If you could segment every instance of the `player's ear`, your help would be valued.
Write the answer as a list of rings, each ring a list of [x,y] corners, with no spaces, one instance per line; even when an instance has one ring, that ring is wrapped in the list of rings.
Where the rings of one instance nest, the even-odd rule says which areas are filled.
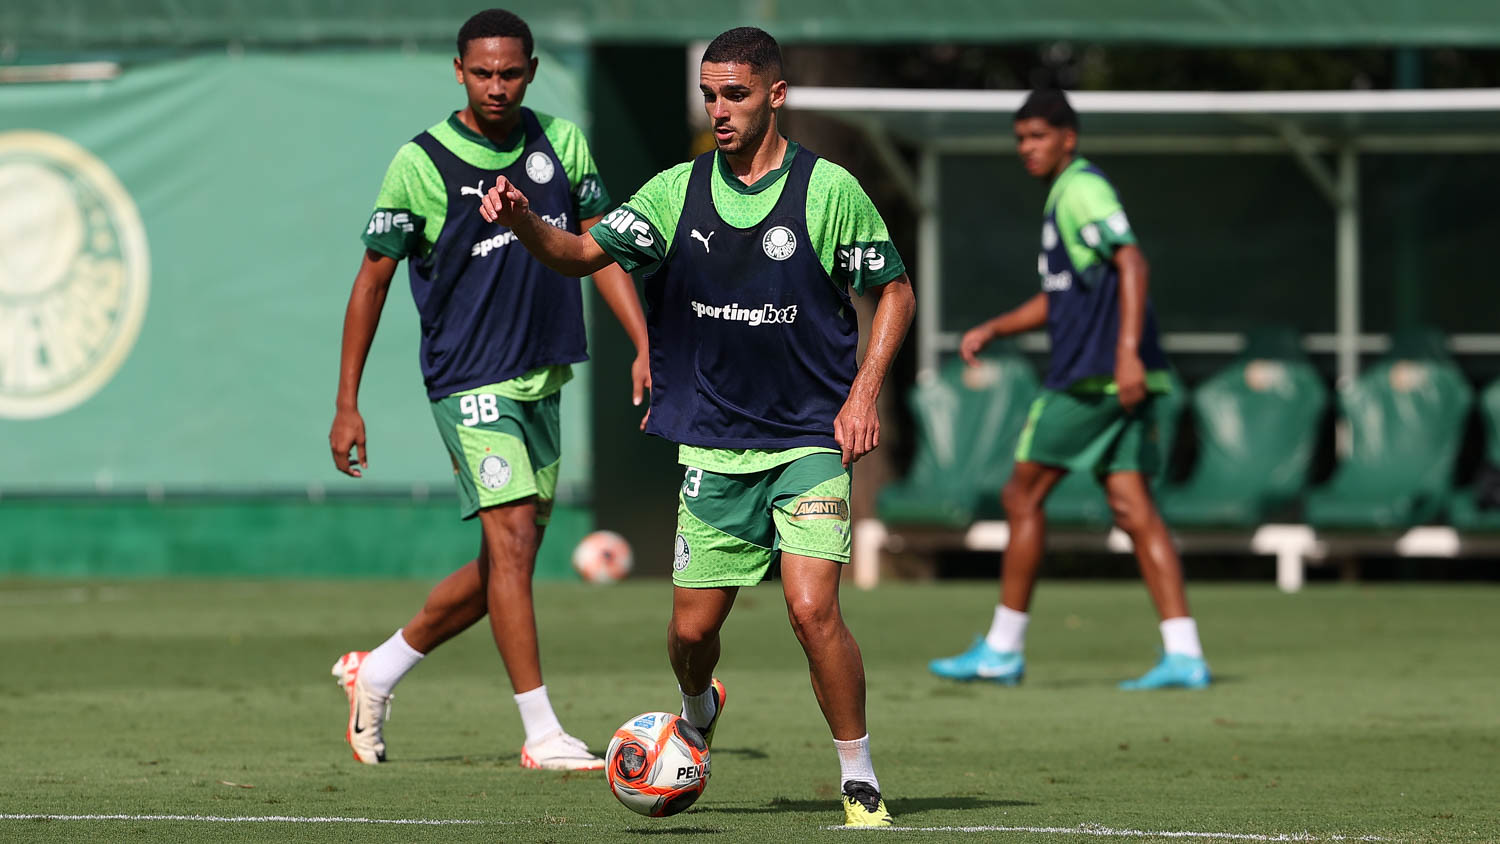
[[[540,58],[535,56],[530,59],[528,73],[526,82],[529,84],[534,80]]]
[[[785,80],[777,80],[770,85],[770,106],[774,109],[778,109],[783,106],[787,95],[788,85]]]
[[[1065,150],[1070,156],[1076,152],[1078,137],[1077,129],[1069,127],[1064,130],[1063,144]]]
[[[460,84],[464,84],[464,78],[462,60],[462,56],[455,56],[453,62],[456,81]]]

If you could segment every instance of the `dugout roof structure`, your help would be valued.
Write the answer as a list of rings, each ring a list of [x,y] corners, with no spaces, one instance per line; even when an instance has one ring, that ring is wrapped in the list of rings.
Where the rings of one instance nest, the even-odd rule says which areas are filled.
[[[1309,351],[1334,352],[1341,383],[1357,374],[1360,352],[1383,352],[1389,338],[1361,333],[1359,166],[1361,153],[1500,153],[1500,89],[1444,90],[1261,92],[1077,92],[1069,95],[1085,129],[1088,154],[1276,154],[1293,156],[1329,203],[1336,244],[1335,273],[1329,293],[1336,298],[1336,333],[1307,337]],[[862,130],[919,216],[916,282],[924,306],[918,309],[918,366],[924,373],[935,373],[941,352],[956,349],[959,335],[938,325],[944,285],[938,238],[943,225],[938,159],[947,154],[1014,154],[1011,116],[1026,96],[1025,91],[826,88],[793,86],[788,97],[789,110],[827,114]],[[1180,333],[1164,337],[1169,352],[1236,352],[1243,340],[1237,335]],[[1500,334],[1452,335],[1454,352],[1500,353]],[[898,147],[916,149],[916,167],[910,166]]]
[[[1135,0],[1129,3],[1101,3],[1096,0],[1056,0],[1043,4],[1021,0],[837,0],[704,2],[700,0],[510,0],[503,5],[524,17],[543,41],[583,43],[593,41],[680,43],[709,38],[736,25],[760,25],[785,42],[904,43],[928,42],[1017,43],[1064,39],[1106,43],[1157,43],[1190,46],[1271,46],[1292,47],[1367,46],[1481,47],[1500,44],[1500,19],[1491,0],[1280,0],[1274,3],[1249,0]],[[470,0],[432,0],[418,3],[389,0],[9,0],[0,6],[0,57],[28,52],[130,47],[281,46],[451,43],[457,25],[481,7]]]

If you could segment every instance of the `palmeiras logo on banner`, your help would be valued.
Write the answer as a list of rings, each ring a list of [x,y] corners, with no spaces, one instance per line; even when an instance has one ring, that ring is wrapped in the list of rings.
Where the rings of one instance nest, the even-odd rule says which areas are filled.
[[[89,399],[113,378],[134,345],[145,315],[149,290],[149,255],[144,227],[134,202],[108,167],[86,149],[59,135],[38,131],[0,131],[0,339],[0,418],[40,418],[58,415]]]

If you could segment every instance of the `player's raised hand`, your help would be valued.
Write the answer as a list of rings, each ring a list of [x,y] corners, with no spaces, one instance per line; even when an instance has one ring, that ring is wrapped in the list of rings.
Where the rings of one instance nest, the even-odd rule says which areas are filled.
[[[878,447],[880,425],[873,399],[866,399],[851,395],[835,418],[834,425],[835,440],[840,447],[843,465],[847,467]]]
[[[504,176],[497,176],[495,185],[481,198],[480,214],[488,222],[497,222],[511,228],[529,209],[529,201],[521,191]]]
[[[961,339],[959,350],[962,359],[970,366],[978,366],[980,362],[977,356],[989,342],[993,340],[995,335],[989,324],[985,323],[965,332]]]
[[[362,469],[368,467],[365,427],[360,413],[354,409],[340,409],[336,413],[329,437],[334,462],[339,471],[356,478],[362,477]],[[352,459],[351,451],[357,451],[357,457]]]

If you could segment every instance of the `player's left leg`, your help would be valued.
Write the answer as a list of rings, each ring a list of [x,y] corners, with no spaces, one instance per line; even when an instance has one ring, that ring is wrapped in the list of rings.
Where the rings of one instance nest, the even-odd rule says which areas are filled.
[[[781,551],[781,574],[790,623],[807,658],[814,694],[832,734],[840,765],[840,780],[846,826],[889,826],[892,822],[873,769],[865,714],[866,692],[862,654],[840,611],[839,590],[842,567],[849,562],[851,473],[835,454],[813,454],[779,468],[773,481],[772,512]]]
[[[861,651],[841,615],[838,593],[842,565],[837,562],[783,551],[781,570],[790,623],[807,657],[814,693],[833,737],[840,764],[840,780],[847,826],[886,826],[893,822],[886,808],[872,764],[865,713],[866,689]]]
[[[1119,440],[1103,481],[1111,512],[1117,526],[1131,538],[1142,576],[1159,614],[1164,653],[1157,665],[1139,678],[1121,683],[1122,689],[1205,688],[1211,681],[1194,620],[1189,613],[1181,561],[1168,531],[1154,503],[1146,477],[1159,458],[1149,428],[1148,410],[1143,409],[1129,422]]]

